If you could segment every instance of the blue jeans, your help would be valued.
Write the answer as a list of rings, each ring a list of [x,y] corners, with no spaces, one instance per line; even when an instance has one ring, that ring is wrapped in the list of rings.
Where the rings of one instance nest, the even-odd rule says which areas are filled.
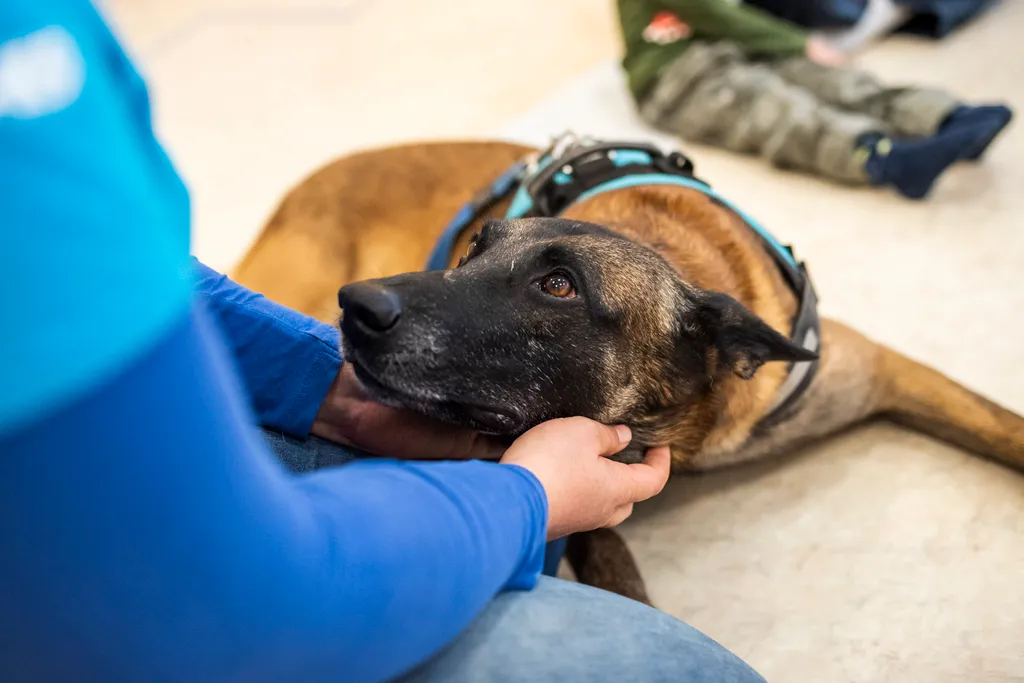
[[[523,683],[625,681],[692,683],[764,683],[764,679],[729,651],[696,630],[662,612],[619,596],[586,586],[543,576],[533,591],[500,593],[454,642],[417,669],[399,679],[401,683]],[[287,467],[296,472],[343,464],[365,454],[313,437],[302,440],[268,430],[265,435],[273,451]]]

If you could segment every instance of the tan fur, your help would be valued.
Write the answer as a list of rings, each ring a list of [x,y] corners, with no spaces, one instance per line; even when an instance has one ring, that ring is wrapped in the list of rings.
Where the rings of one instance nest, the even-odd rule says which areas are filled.
[[[344,283],[422,269],[436,239],[455,212],[479,190],[529,150],[523,146],[489,143],[423,144],[383,149],[345,157],[320,169],[289,192],[232,276],[235,280],[280,303],[329,323],[338,318],[337,291]],[[469,231],[461,238],[457,254],[464,254],[470,238]]]
[[[289,193],[233,276],[236,280],[278,302],[330,323],[338,319],[337,289],[348,282],[421,269],[441,231],[460,206],[530,149],[505,143],[475,142],[407,145],[349,156],[316,172]],[[651,429],[672,444],[675,470],[702,470],[783,453],[798,444],[827,435],[870,416],[884,414],[926,433],[1024,470],[1024,419],[973,393],[944,376],[875,343],[839,323],[824,320],[822,358],[816,379],[790,416],[769,428],[759,427],[787,373],[784,363],[769,363],[747,382],[731,375],[717,382],[710,398],[683,414],[653,417]],[[763,246],[741,219],[695,190],[672,187],[639,187],[606,193],[570,207],[563,217],[602,224],[662,254],[689,284],[731,295],[774,328],[786,334],[798,303]],[[645,280],[637,264],[620,263],[612,287],[626,301]],[[630,322],[640,345],[666,331],[669,321],[651,317]],[[646,593],[632,589],[634,568],[620,571],[619,579],[599,579],[645,601]],[[616,543],[598,537],[593,546],[579,545],[577,554],[593,559]],[[608,414],[618,414],[631,395],[630,390],[609,399]],[[463,233],[452,256],[453,265],[469,246],[473,228]],[[488,216],[503,216],[506,201],[490,211]],[[656,390],[658,378],[640,376],[639,382],[653,382]],[[590,575],[604,576],[591,562]]]

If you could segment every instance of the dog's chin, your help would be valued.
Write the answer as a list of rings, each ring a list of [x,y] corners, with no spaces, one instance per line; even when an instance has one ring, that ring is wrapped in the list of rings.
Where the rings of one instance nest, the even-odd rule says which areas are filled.
[[[353,367],[355,376],[369,397],[382,404],[392,407],[406,409],[453,426],[468,428],[487,434],[502,436],[518,435],[526,430],[524,418],[516,411],[500,407],[488,406],[440,397],[434,397],[436,393],[417,386],[409,386],[403,381],[391,378],[383,379],[374,374],[363,364],[350,356],[348,361]]]
[[[467,419],[467,426],[478,431],[492,435],[505,436],[517,435],[525,431],[522,418],[508,411],[482,407],[477,405],[468,405],[454,404],[456,409],[462,411]]]

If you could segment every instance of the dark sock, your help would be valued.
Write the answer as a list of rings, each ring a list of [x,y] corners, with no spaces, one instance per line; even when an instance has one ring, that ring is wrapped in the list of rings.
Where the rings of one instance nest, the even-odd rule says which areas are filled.
[[[950,166],[962,157],[964,153],[977,139],[972,132],[957,129],[924,138],[896,141],[878,134],[867,134],[858,141],[858,147],[869,153],[864,169],[875,184],[894,186],[903,196],[914,199],[921,199],[927,195],[936,179]]]
[[[956,130],[970,130],[975,137],[975,143],[966,150],[962,158],[969,160],[976,160],[981,157],[993,141],[1012,119],[1012,112],[1008,107],[1000,105],[987,105],[983,106],[961,106],[954,110],[944,121],[938,132],[944,133]]]

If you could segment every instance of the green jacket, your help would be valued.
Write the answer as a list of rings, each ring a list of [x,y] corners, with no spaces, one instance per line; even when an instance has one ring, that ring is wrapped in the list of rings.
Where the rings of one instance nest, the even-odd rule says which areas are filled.
[[[625,46],[623,66],[627,73],[630,89],[638,100],[652,87],[661,69],[684,52],[693,41],[730,40],[753,56],[785,56],[804,53],[808,34],[796,25],[777,18],[757,8],[742,5],[736,0],[618,0],[618,10]]]

